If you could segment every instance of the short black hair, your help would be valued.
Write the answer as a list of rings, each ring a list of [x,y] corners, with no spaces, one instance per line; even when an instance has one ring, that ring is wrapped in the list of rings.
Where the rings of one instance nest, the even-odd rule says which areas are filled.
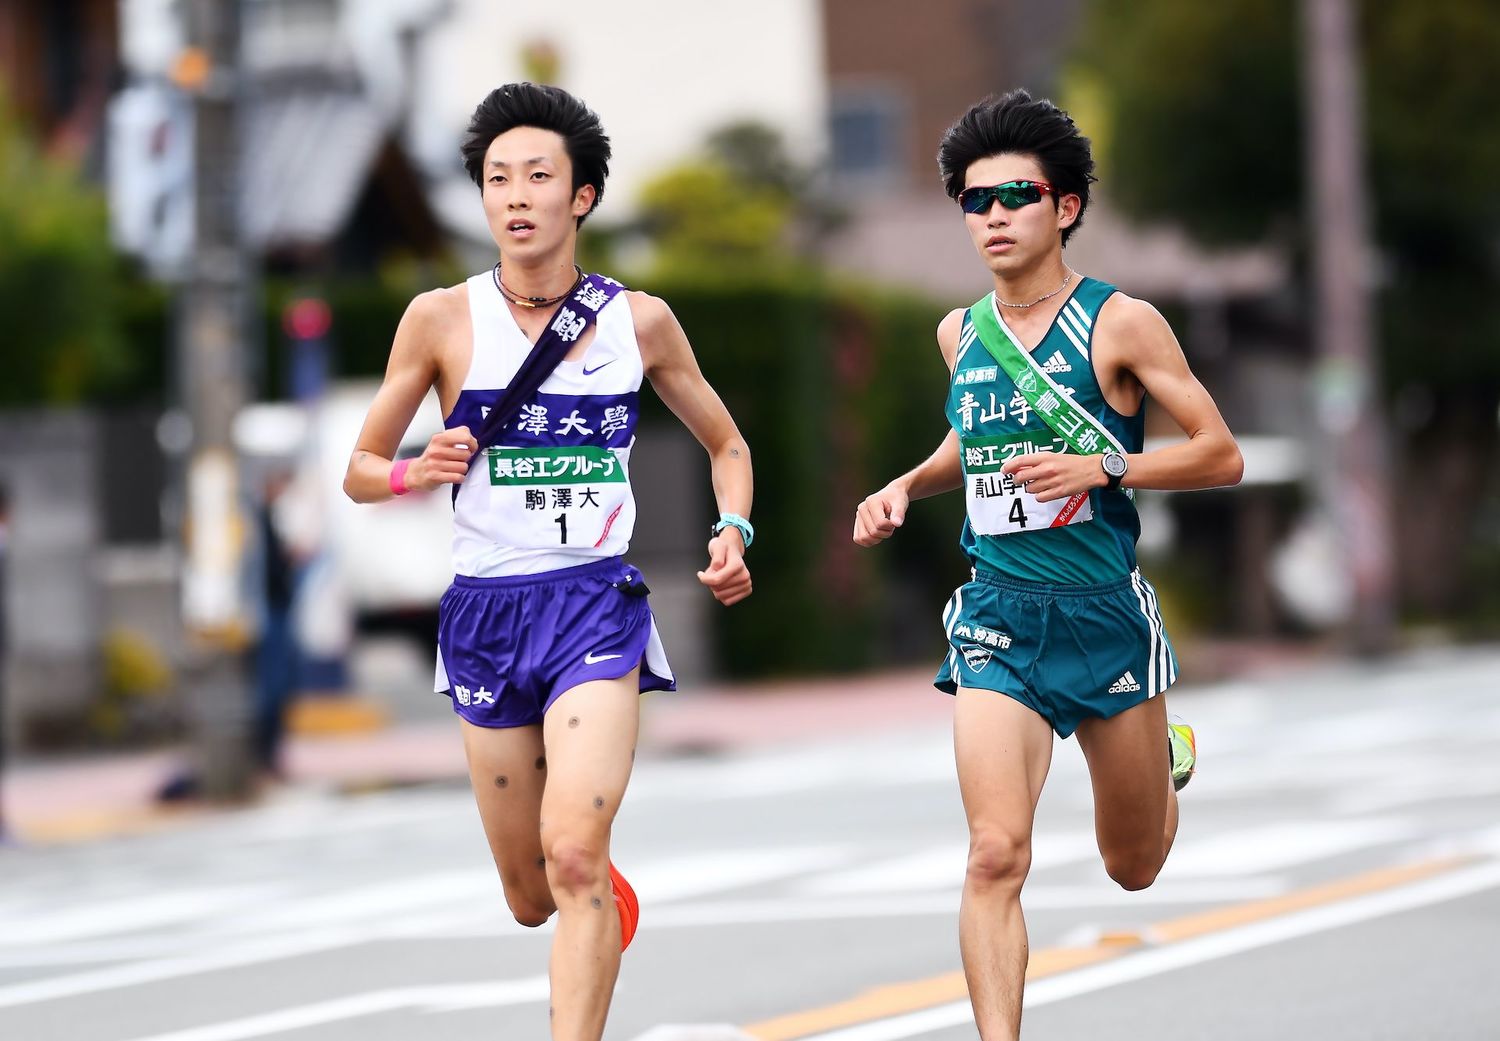
[[[992,95],[974,105],[945,132],[936,157],[947,195],[955,200],[964,187],[968,167],[980,159],[1005,153],[1025,154],[1034,158],[1055,190],[1054,206],[1063,195],[1077,195],[1081,203],[1077,219],[1061,232],[1063,245],[1082,222],[1089,200],[1090,185],[1096,181],[1090,140],[1083,136],[1070,116],[1047,99],[1034,99],[1025,89],[1016,89],[1002,95]]]
[[[533,127],[554,132],[562,136],[572,167],[574,192],[587,183],[595,188],[594,209],[602,198],[612,150],[598,115],[575,97],[558,87],[521,82],[508,84],[492,90],[476,108],[470,120],[461,148],[464,166],[474,183],[483,190],[483,166],[485,154],[495,138],[517,127]]]

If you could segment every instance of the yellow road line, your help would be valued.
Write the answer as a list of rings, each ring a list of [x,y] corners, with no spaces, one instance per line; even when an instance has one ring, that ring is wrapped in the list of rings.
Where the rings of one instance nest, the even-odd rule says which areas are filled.
[[[208,811],[195,807],[153,807],[140,809],[82,810],[64,814],[29,818],[23,815],[9,822],[18,836],[27,843],[41,845],[61,845],[143,835],[164,831],[201,817]]]
[[[1133,933],[1116,931],[1102,935],[1093,947],[1051,948],[1031,953],[1026,974],[1028,980],[1064,973],[1126,954],[1144,945],[1177,942],[1420,881],[1474,863],[1475,857],[1447,857],[1401,867],[1380,869],[1293,893],[1172,919]],[[756,1023],[740,1028],[757,1041],[789,1041],[965,999],[968,993],[962,972],[954,972],[932,978],[877,987],[842,1002]]]
[[[302,697],[292,702],[287,715],[287,728],[289,733],[300,736],[331,737],[373,733],[384,729],[390,725],[390,711],[378,703],[366,698],[351,696],[327,696],[323,697]]]
[[[1187,916],[1158,924],[1149,930],[1148,935],[1154,943],[1175,942],[1256,922],[1393,888],[1449,872],[1473,863],[1478,858],[1470,856],[1453,856],[1402,866],[1380,869],[1285,895]]]
[[[788,1041],[841,1027],[911,1012],[967,998],[967,986],[962,972],[954,972],[929,979],[877,987],[846,1001],[822,1008],[784,1016],[741,1028],[758,1041]],[[1035,952],[1030,958],[1027,970],[1028,979],[1070,971],[1113,957],[1119,952],[1119,947],[1102,945],[1088,948],[1053,948]]]

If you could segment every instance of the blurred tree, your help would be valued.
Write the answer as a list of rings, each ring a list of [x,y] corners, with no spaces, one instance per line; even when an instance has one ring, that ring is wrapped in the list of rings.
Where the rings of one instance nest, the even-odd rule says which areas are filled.
[[[683,274],[707,268],[727,276],[768,268],[786,255],[784,236],[791,214],[791,201],[775,189],[747,182],[722,162],[708,159],[677,166],[659,175],[643,188],[641,199],[641,228],[653,241],[656,248],[656,275]]]
[[[0,381],[0,404],[69,404],[97,394],[121,380],[131,367],[116,317],[117,285],[120,271],[110,240],[103,193],[84,182],[74,166],[48,158],[16,119],[10,106],[0,97],[0,318],[5,330],[5,380]]]
[[[1422,490],[1398,509],[1401,583],[1410,609],[1452,616],[1480,595],[1473,554],[1496,554],[1498,533],[1477,530],[1495,490],[1493,460],[1500,403],[1500,294],[1496,294],[1500,207],[1500,122],[1493,118],[1493,64],[1500,51],[1500,22],[1492,0],[1439,0],[1410,4],[1377,1],[1361,5],[1366,140],[1375,233],[1382,260],[1377,296],[1386,387],[1404,461],[1398,487]],[[1209,5],[1185,0],[1096,0],[1089,12],[1070,74],[1073,86],[1106,120],[1099,157],[1111,200],[1137,217],[1170,219],[1207,243],[1247,242],[1277,235],[1304,251],[1318,221],[1304,210],[1303,116],[1298,62],[1299,22],[1294,0],[1225,0]]]
[[[524,78],[531,82],[539,84],[555,85],[560,83],[562,68],[562,57],[557,47],[550,39],[540,38],[526,42],[521,49],[521,61]]]
[[[729,278],[810,262],[822,237],[839,223],[841,216],[816,189],[814,171],[793,161],[778,130],[753,120],[724,125],[708,136],[703,156],[664,171],[642,189],[640,224],[634,229],[652,239],[656,255],[655,275],[669,277],[692,273]]]
[[[748,183],[777,191],[791,200],[806,192],[812,174],[797,166],[787,153],[782,137],[776,129],[755,121],[741,121],[726,125],[711,133],[707,140],[708,153],[729,168],[739,178]]]
[[[749,120],[729,124],[710,134],[707,143],[709,152],[745,181],[781,192],[792,202],[791,224],[786,233],[786,240],[798,257],[813,258],[818,256],[827,237],[848,221],[848,214],[833,198],[826,185],[827,170],[823,167],[799,165],[787,152],[783,138],[774,127]]]

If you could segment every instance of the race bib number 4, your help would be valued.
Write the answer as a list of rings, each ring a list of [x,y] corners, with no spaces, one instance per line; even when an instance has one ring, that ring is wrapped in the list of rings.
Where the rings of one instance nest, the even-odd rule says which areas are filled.
[[[1063,450],[1056,442],[1037,435],[1024,433],[962,440],[961,447],[965,477],[967,511],[972,528],[979,535],[1006,535],[1086,522],[1093,518],[1092,505],[1088,491],[1069,498],[1040,502],[1001,468],[1005,462],[1017,456],[1042,451]]]

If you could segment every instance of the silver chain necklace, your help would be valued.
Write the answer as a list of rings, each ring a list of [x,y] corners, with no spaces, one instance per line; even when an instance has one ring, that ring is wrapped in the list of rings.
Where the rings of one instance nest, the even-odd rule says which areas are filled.
[[[998,292],[995,297],[997,302],[1006,307],[1020,309],[1027,309],[1035,306],[1059,294],[1070,284],[1073,272],[1069,270],[1060,286],[1054,290],[1029,302],[1023,303],[1012,303],[999,298]]]

